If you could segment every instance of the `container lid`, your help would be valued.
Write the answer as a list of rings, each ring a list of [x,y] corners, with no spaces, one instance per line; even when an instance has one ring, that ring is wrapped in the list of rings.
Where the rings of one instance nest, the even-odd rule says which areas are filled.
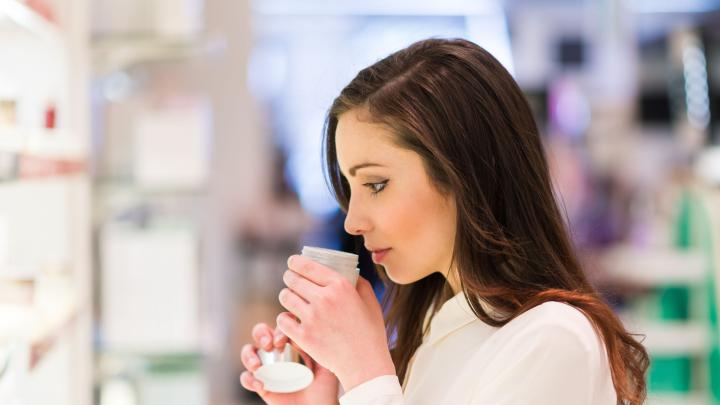
[[[299,363],[291,362],[277,362],[271,364],[263,365],[255,371],[254,376],[264,384],[264,389],[270,392],[279,393],[292,393],[306,388],[313,382],[313,372],[307,367]]]

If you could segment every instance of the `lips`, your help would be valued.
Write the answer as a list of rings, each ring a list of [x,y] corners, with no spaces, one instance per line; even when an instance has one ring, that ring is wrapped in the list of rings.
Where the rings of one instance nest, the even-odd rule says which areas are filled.
[[[372,258],[373,262],[378,263],[380,263],[391,249],[392,248],[385,248],[387,249],[376,250],[372,251]]]

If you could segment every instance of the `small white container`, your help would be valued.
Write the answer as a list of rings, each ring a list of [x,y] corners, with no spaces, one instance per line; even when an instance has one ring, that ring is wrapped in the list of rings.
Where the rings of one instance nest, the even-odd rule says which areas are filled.
[[[258,355],[262,364],[262,366],[255,371],[254,376],[264,384],[264,389],[270,392],[281,393],[290,393],[299,391],[309,386],[312,382],[314,377],[312,372],[308,367],[301,363],[299,354],[290,344],[286,344],[283,349],[276,349],[272,351],[258,350]]]
[[[349,280],[355,286],[359,275],[358,262],[358,255],[341,251],[322,248],[305,246],[302,251],[302,255],[311,259],[316,262],[332,269],[336,271]]]

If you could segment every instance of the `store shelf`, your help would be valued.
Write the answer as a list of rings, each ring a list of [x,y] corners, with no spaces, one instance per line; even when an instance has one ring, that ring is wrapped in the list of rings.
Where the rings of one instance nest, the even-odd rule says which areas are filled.
[[[676,284],[701,284],[707,280],[707,260],[699,251],[684,251],[669,247],[643,248],[625,245],[616,247],[601,255],[599,259],[607,278],[612,281],[646,287]]]
[[[90,390],[92,363],[91,294],[89,224],[90,217],[89,180],[86,176],[90,135],[86,124],[90,106],[87,86],[89,57],[87,13],[90,3],[84,0],[0,0],[0,36],[3,52],[3,82],[8,89],[3,97],[11,102],[8,117],[0,127],[0,234],[0,340],[0,404],[90,405],[93,401]],[[43,129],[44,124],[53,126],[50,105],[59,118],[59,129]]]
[[[17,0],[0,0],[0,25],[1,29],[19,30],[33,35],[50,42],[63,42],[64,35],[57,25],[51,22],[21,1]]]
[[[684,394],[661,394],[649,393],[647,401],[647,405],[705,405],[712,404],[706,395],[693,393],[682,395]]]
[[[706,324],[695,322],[665,322],[661,323],[649,323],[633,324],[632,331],[646,335],[646,339],[642,343],[651,354],[660,355],[692,355],[707,354],[710,349],[710,340],[711,332]]]
[[[84,159],[87,155],[86,147],[76,135],[68,131],[39,129],[29,130],[25,130],[18,127],[0,128],[0,152],[21,153],[41,157],[46,157],[70,159]]]
[[[13,304],[9,303],[0,304],[0,347],[10,344],[19,344],[29,347],[29,357],[27,367],[31,371],[52,348],[54,344],[72,325],[82,306],[79,301],[71,279],[67,276],[41,276],[32,283],[32,304],[20,303]],[[0,370],[6,365],[0,364]]]
[[[138,64],[151,62],[188,59],[194,57],[221,53],[227,46],[225,38],[183,38],[152,36],[103,36],[92,39],[93,64],[96,73],[101,75],[128,68]]]

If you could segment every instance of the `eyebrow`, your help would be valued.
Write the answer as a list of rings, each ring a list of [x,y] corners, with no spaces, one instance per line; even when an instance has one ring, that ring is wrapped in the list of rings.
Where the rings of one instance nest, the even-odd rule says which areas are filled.
[[[376,163],[368,162],[367,162],[356,165],[349,169],[349,172],[350,176],[354,177],[357,170],[368,167],[384,167],[383,165]]]

